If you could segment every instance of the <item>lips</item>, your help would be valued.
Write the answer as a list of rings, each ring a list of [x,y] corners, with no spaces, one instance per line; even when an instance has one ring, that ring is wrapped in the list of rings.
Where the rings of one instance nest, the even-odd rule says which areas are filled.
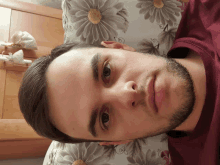
[[[152,77],[152,78],[149,83],[148,86],[147,92],[148,94],[147,98],[148,104],[150,107],[152,111],[157,112],[158,112],[157,105],[156,107],[155,100],[155,92],[154,87],[156,76]]]

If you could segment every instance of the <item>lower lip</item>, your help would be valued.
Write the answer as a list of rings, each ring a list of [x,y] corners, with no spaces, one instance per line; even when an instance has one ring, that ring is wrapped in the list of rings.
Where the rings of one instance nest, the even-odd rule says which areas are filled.
[[[157,108],[161,109],[162,103],[165,103],[165,99],[168,97],[166,92],[164,88],[161,88],[156,91],[155,92],[155,103],[157,107]]]
[[[163,85],[159,84],[158,83],[156,87],[156,83],[154,83],[155,99],[155,103],[158,110],[162,110],[162,106],[168,106],[167,104],[168,102],[169,96],[170,98],[169,94],[169,90],[172,82],[173,81],[168,78],[166,78],[162,81],[164,81]]]
[[[158,109],[155,102],[155,89],[154,85],[155,87],[155,82],[156,76],[154,76],[151,81],[149,85],[150,89],[148,90],[152,90],[152,92],[148,91],[148,93],[153,93],[151,96],[151,98],[148,98],[148,99],[150,106],[154,106],[150,108],[152,109],[156,112],[158,112]]]

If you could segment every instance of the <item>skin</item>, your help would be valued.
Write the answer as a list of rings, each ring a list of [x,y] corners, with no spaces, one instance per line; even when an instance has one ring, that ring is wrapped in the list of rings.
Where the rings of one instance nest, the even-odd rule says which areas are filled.
[[[88,140],[112,141],[110,142],[101,142],[100,145],[115,145],[127,143],[135,139],[155,136],[168,131],[173,130],[184,131],[191,135],[199,120],[205,100],[206,92],[206,77],[203,62],[200,57],[192,50],[185,59],[172,59],[168,61],[163,57],[136,52],[134,48],[128,46],[117,42],[112,41],[105,44],[101,44],[107,48],[95,48],[72,50],[56,58],[50,65],[47,72],[49,102],[50,108],[49,114],[51,122],[61,131],[75,138],[90,139]],[[108,60],[111,68],[111,74],[109,78],[109,84],[105,84],[100,73],[99,78],[99,83],[94,81],[90,64],[91,58],[97,53],[101,53],[104,61]],[[98,137],[93,137],[87,128],[89,121],[89,116],[94,106],[102,107],[106,105],[109,109],[107,114],[110,119],[103,123],[110,128],[104,130],[102,121],[97,118],[95,127],[97,131]],[[147,99],[149,95],[147,91],[147,85],[154,76],[156,76],[155,83],[155,97],[157,100],[158,112],[153,111],[150,107]],[[99,73],[103,72],[102,63],[99,68]],[[188,77],[185,73],[189,73]]]

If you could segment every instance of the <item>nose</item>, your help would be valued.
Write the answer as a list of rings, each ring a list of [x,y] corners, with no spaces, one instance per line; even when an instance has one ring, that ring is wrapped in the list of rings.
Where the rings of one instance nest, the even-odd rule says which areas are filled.
[[[136,83],[133,81],[128,81],[128,82],[120,84],[116,84],[115,86],[108,88],[106,90],[105,96],[104,96],[106,100],[107,101],[113,104],[118,107],[118,106],[122,108],[130,108],[135,107],[140,100],[143,99],[141,95],[138,91],[138,87]]]

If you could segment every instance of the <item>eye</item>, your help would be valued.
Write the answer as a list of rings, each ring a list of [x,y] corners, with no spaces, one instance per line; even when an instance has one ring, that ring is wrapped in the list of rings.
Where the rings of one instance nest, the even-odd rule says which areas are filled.
[[[100,116],[101,122],[102,124],[100,125],[103,125],[105,129],[103,130],[108,130],[109,126],[109,118],[108,109],[106,106]]]
[[[109,63],[106,63],[103,69],[103,74],[102,75],[104,83],[108,84],[110,80],[111,72],[111,67]]]

